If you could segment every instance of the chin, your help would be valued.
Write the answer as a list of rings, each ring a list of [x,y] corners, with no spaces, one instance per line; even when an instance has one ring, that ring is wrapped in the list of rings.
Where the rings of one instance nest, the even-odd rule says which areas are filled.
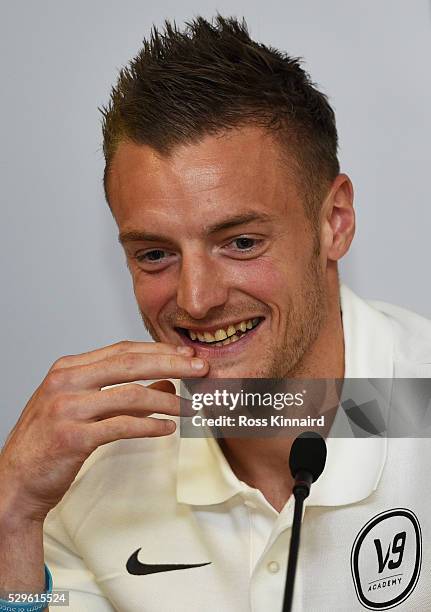
[[[245,365],[235,364],[230,365],[214,364],[210,363],[210,367],[208,375],[208,378],[223,378],[227,379],[231,378],[233,379],[244,378],[244,379],[251,378],[271,378],[271,371],[263,366],[256,368],[256,364],[243,364]]]

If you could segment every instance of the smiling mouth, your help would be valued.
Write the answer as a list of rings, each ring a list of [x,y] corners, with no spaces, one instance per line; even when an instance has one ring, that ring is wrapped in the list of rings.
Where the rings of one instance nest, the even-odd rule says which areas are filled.
[[[188,340],[188,342],[192,341],[194,344],[209,347],[219,347],[228,345],[236,342],[253,330],[264,320],[264,317],[256,317],[258,318],[247,319],[235,324],[231,324],[224,328],[219,328],[213,331],[199,330],[194,330],[178,327],[175,328],[177,332]]]

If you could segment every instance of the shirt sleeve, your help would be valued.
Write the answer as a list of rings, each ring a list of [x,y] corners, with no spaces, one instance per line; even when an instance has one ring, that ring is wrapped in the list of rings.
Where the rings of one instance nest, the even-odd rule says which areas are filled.
[[[69,603],[68,612],[81,612],[86,609],[92,612],[116,612],[114,608],[98,585],[91,571],[87,568],[66,531],[59,513],[55,507],[47,516],[44,523],[44,550],[45,562],[51,572],[53,581],[53,590],[66,590],[69,594]],[[51,606],[52,611],[57,608]]]

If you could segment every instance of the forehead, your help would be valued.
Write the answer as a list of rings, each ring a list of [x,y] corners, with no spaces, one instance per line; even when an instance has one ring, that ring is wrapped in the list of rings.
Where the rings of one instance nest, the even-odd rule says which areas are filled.
[[[178,146],[168,155],[162,155],[149,146],[124,141],[120,143],[112,161],[108,182],[109,202],[119,226],[134,224],[145,216],[145,220],[167,217],[173,222],[177,216],[190,216],[197,222],[200,216],[217,215],[228,212],[236,212],[245,207],[249,209],[258,208],[272,214],[295,208],[298,197],[287,156],[272,136],[262,128],[249,126],[220,134],[206,136],[196,143]]]

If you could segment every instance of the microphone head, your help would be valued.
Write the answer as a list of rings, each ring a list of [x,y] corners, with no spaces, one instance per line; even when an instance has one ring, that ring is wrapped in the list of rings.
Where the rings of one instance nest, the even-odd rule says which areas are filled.
[[[312,477],[312,482],[316,481],[322,473],[326,463],[327,451],[325,440],[321,435],[315,432],[309,431],[301,434],[295,439],[292,445],[289,460],[289,466],[294,480],[300,471],[304,471],[310,473]]]

